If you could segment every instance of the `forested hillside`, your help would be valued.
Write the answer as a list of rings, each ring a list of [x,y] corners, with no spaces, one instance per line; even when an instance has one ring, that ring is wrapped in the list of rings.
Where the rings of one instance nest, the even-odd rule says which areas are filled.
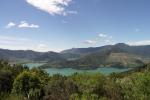
[[[20,65],[15,65],[11,66],[5,61],[1,60],[0,63],[0,100],[149,100],[150,96],[150,89],[149,91],[150,85],[150,65],[146,65],[127,72],[121,73],[113,73],[110,75],[106,76],[99,73],[92,74],[88,73],[84,73],[80,74],[76,73],[73,75],[66,77],[67,76],[57,75],[49,76],[47,73],[40,69],[34,68],[30,70],[26,67],[24,67]]]
[[[51,68],[49,67],[61,68],[68,67],[76,69],[92,69],[100,67],[117,67],[121,68],[128,67],[138,67],[148,63],[150,63],[150,47],[149,45],[145,46],[130,46],[126,44],[122,43],[117,43],[119,44],[112,45],[108,45],[100,47],[86,48],[77,48],[66,50],[63,51],[59,53],[53,52],[37,52],[29,50],[24,51],[22,50],[10,50],[0,49],[0,59],[4,59],[9,61],[10,62],[20,63],[31,62],[45,62],[47,63],[40,68]]]

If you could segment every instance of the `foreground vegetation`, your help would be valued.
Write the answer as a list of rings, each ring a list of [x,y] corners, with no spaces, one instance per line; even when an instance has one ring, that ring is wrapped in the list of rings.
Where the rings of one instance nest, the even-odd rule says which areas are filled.
[[[149,100],[150,98],[150,65],[146,65],[138,69],[123,73],[118,74],[114,73],[108,76],[105,76],[99,73],[91,74],[87,73],[83,73],[81,74],[75,73],[74,75],[66,77],[58,74],[57,75],[49,76],[47,73],[40,69],[34,68],[30,70],[29,71],[28,67],[24,67],[20,65],[9,65],[8,62],[1,60],[0,63],[0,100]]]

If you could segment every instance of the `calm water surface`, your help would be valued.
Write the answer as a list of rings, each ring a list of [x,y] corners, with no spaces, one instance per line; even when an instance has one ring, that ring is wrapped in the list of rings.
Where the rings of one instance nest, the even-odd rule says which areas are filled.
[[[71,75],[75,73],[82,73],[86,72],[91,73],[101,73],[106,75],[110,74],[114,72],[118,73],[130,70],[132,68],[117,69],[119,68],[99,68],[92,70],[81,70],[69,68],[64,68],[60,69],[54,68],[50,68],[46,69],[43,69],[51,75],[58,74],[65,75],[66,76]],[[28,63],[23,65],[26,65],[30,68],[37,67],[43,65],[43,63]]]
[[[45,64],[46,63],[25,63],[27,64],[22,64],[30,68],[31,69],[35,67],[38,67]]]

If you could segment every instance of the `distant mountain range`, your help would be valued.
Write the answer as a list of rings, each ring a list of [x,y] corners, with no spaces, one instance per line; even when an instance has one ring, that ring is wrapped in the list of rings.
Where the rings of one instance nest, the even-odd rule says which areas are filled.
[[[86,68],[103,67],[101,66],[110,67],[120,67],[118,68],[127,67],[135,67],[140,66],[146,63],[149,63],[150,61],[150,47],[149,45],[145,46],[130,46],[126,44],[122,43],[119,43],[115,45],[108,45],[100,47],[92,48],[79,48],[62,51],[62,53],[63,53],[79,54],[80,58],[76,60],[72,61],[69,61],[65,63],[64,62],[61,64],[59,65],[63,65],[74,66],[80,68]]]
[[[39,62],[43,61],[48,63],[47,64],[43,66],[42,67],[42,68],[53,67],[61,68],[64,67],[69,67],[82,69],[102,67],[121,67],[119,68],[126,67],[137,67],[150,62],[150,47],[149,45],[143,46],[130,46],[126,44],[122,43],[119,43],[115,45],[108,45],[100,47],[82,48],[76,48],[65,50],[59,53],[53,52],[37,52],[29,50],[26,51],[22,50],[12,50],[0,49],[0,59],[5,59],[12,62],[28,62],[35,61]]]

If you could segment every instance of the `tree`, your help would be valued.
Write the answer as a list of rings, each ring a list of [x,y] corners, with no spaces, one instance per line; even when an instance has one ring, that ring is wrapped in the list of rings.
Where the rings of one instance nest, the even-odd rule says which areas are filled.
[[[13,82],[13,73],[10,71],[5,70],[1,70],[0,73],[0,92],[3,93],[1,92],[5,93],[9,93],[11,91]]]
[[[68,79],[67,78],[62,76],[58,74],[57,74],[52,77],[51,78],[47,85],[46,85],[44,89],[45,89],[45,91],[46,97],[45,95],[46,100],[67,100],[71,97],[69,96],[75,93],[78,92],[78,88],[77,85],[72,81],[74,80]]]
[[[31,95],[33,99],[34,92],[35,93],[40,92],[41,90],[42,86],[41,88],[41,83],[39,78],[34,74],[26,71],[22,72],[20,75],[19,74],[15,80],[14,80],[12,93],[19,94],[23,94],[24,96],[29,98],[29,100]],[[40,97],[40,94],[41,93],[37,93],[39,94],[38,96],[37,94],[35,98]]]

